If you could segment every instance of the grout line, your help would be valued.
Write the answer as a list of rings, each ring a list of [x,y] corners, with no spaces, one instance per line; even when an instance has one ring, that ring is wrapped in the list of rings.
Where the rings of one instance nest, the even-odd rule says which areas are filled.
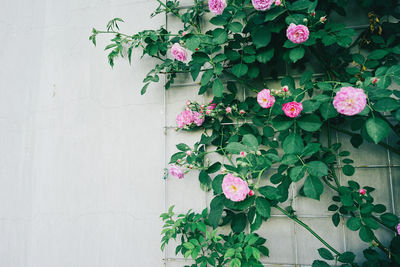
[[[389,187],[391,195],[392,212],[394,215],[396,211],[394,197],[393,179],[391,163],[391,157],[390,152],[391,151],[387,150],[388,167],[389,175]],[[387,141],[388,143],[388,139],[387,137]]]
[[[340,216],[341,220],[340,220],[342,224],[343,234],[343,241],[344,251],[347,251],[347,240],[346,231],[345,216],[342,215]],[[336,143],[339,143],[339,135],[337,131],[335,131],[336,141]],[[341,171],[340,173],[339,171],[338,180],[339,178],[339,183],[341,183],[342,177]],[[337,165],[340,170],[341,167],[341,161],[339,160]]]
[[[164,114],[164,129],[163,134],[164,152],[163,150],[164,156],[163,155],[164,164],[164,168],[167,168],[167,128],[165,127],[167,124],[167,99],[166,101],[167,96],[167,92],[168,91],[164,90],[163,108]],[[167,211],[168,195],[167,179],[165,179],[164,184],[164,203],[165,211]],[[169,249],[168,245],[166,245],[164,251],[164,259],[163,259],[165,267],[167,266],[168,257],[168,253],[167,253]],[[168,17],[166,13],[165,16],[166,28],[168,31]],[[164,74],[164,86],[166,83],[166,77]],[[164,174],[167,175],[168,173]]]

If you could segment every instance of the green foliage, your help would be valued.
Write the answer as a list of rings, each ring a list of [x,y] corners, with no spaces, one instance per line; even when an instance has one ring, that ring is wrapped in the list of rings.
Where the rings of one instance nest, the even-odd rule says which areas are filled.
[[[194,266],[261,266],[260,258],[269,254],[264,239],[253,233],[267,222],[274,208],[302,226],[325,245],[317,251],[321,258],[314,261],[312,266],[329,266],[339,262],[346,266],[356,266],[355,253],[338,251],[296,216],[296,212],[291,206],[281,207],[289,198],[289,189],[292,183],[300,183],[295,197],[307,197],[318,201],[326,191],[335,193],[327,208],[332,215],[332,224],[337,227],[342,220],[348,229],[358,233],[362,247],[364,241],[370,246],[363,252],[366,260],[363,266],[394,266],[400,264],[400,242],[397,235],[390,243],[381,242],[375,232],[383,227],[394,233],[399,222],[397,215],[389,212],[385,205],[376,203],[373,197],[374,188],[350,180],[346,183],[339,179],[338,170],[348,177],[358,174],[348,151],[341,150],[341,143],[334,143],[333,131],[347,136],[354,147],[359,149],[365,142],[379,145],[399,155],[400,119],[400,93],[395,89],[400,83],[400,47],[398,22],[387,21],[387,17],[400,18],[398,3],[358,0],[360,12],[370,19],[369,27],[355,31],[344,24],[329,19],[333,11],[344,17],[349,11],[348,1],[317,1],[303,0],[283,1],[281,6],[272,5],[271,9],[261,12],[254,10],[249,0],[229,0],[223,14],[213,16],[208,22],[213,26],[204,32],[200,26],[209,10],[205,2],[194,0],[193,6],[183,9],[177,0],[161,1],[152,16],[164,13],[177,18],[182,24],[182,29],[173,33],[162,27],[157,30],[145,30],[133,35],[119,32],[123,19],[116,18],[110,21],[104,31],[93,29],[89,39],[95,46],[99,43],[98,35],[107,34],[113,36],[107,47],[109,64],[112,68],[119,57],[131,59],[133,49],[139,49],[157,62],[143,80],[142,95],[153,82],[165,81],[165,89],[169,89],[179,75],[189,74],[194,82],[199,82],[199,94],[213,94],[213,104],[189,103],[187,108],[200,114],[204,122],[185,125],[182,130],[202,130],[201,139],[192,146],[181,143],[176,146],[178,151],[171,156],[170,164],[174,164],[186,172],[197,171],[201,188],[214,194],[209,207],[200,214],[190,212],[176,216],[171,209],[163,215],[162,250],[172,238],[178,241],[176,252],[195,261]],[[364,110],[353,116],[341,115],[332,102],[341,87],[362,88],[367,98]],[[242,201],[231,201],[227,197],[222,184],[227,173],[246,182],[251,192]],[[309,40],[300,44],[287,40],[286,29],[290,23],[306,25],[310,31]],[[251,91],[259,93],[264,88],[268,88],[275,101],[272,107],[262,108]],[[301,103],[303,108],[299,116],[292,118],[283,114],[282,105],[293,101]],[[187,61],[182,62],[170,56],[170,46],[179,43],[189,55]],[[277,78],[283,73],[292,73],[301,72],[299,79],[286,74],[281,81],[282,88],[271,88],[269,77]],[[227,235],[218,234],[219,227],[229,225],[231,232]],[[207,156],[214,152],[225,159],[210,162]],[[241,87],[246,89],[246,96],[243,100]],[[248,236],[243,233],[247,226],[251,232]]]

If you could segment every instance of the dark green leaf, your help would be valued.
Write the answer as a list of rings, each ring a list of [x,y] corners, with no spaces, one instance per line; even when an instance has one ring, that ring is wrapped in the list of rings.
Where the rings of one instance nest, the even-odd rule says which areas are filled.
[[[318,200],[320,199],[320,196],[323,192],[323,185],[319,178],[311,176],[308,176],[304,184],[304,189],[303,187],[304,193],[307,197],[309,197]]]

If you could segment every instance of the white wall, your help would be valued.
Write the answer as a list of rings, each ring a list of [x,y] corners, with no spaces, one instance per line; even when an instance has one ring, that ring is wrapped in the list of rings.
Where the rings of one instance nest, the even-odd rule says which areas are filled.
[[[175,150],[174,145],[179,142],[194,143],[197,136],[173,131],[175,117],[182,109],[187,98],[204,102],[208,97],[197,97],[198,85],[176,86],[165,93],[161,84],[151,86],[145,96],[140,96],[141,81],[154,62],[145,59],[139,61],[140,52],[136,52],[133,67],[123,60],[117,61],[114,71],[109,67],[103,47],[107,44],[108,36],[98,40],[98,47],[94,48],[88,39],[92,27],[103,28],[108,20],[118,16],[127,20],[121,29],[129,34],[144,29],[155,29],[167,22],[163,15],[150,20],[149,15],[156,7],[156,1],[144,0],[74,0],[10,1],[2,0],[0,12],[0,130],[0,267],[68,267],[183,266],[182,255],[175,256],[171,246],[164,255],[159,249],[161,225],[158,215],[174,203],[177,211],[183,212],[190,208],[200,211],[209,203],[210,196],[200,190],[196,172],[181,180],[170,179],[164,184],[162,177],[166,160]],[[318,242],[292,222],[276,215],[258,231],[268,239],[271,257],[263,261],[267,264],[310,264],[317,255]],[[385,151],[374,148],[375,157],[366,157],[364,152],[356,152],[357,166],[368,164],[376,168],[358,168],[355,176],[364,185],[380,185],[383,189],[376,199],[388,204],[399,213],[399,205],[394,207],[392,202],[399,204],[398,189],[393,194],[390,183],[399,188],[398,169],[385,167],[388,163],[396,164],[400,162]],[[358,237],[341,227],[336,229],[331,225],[326,203],[298,197],[294,199],[295,208],[303,219],[341,250],[358,245]],[[176,22],[168,20],[170,30],[176,29]],[[181,79],[180,85],[190,81]],[[168,127],[164,136],[164,126]]]

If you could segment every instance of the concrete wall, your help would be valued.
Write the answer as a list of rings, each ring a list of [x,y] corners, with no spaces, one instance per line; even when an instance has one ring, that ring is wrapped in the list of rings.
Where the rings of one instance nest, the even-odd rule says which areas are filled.
[[[144,29],[154,29],[167,22],[163,15],[150,20],[149,15],[156,7],[156,1],[142,0],[77,0],[3,1],[0,10],[0,130],[0,267],[67,267],[184,266],[182,256],[175,256],[170,246],[164,255],[159,249],[161,224],[158,215],[174,203],[177,211],[202,210],[210,200],[210,196],[199,189],[196,172],[181,180],[162,180],[163,170],[170,155],[175,152],[175,144],[179,142],[194,143],[198,134],[188,134],[174,131],[176,113],[181,111],[187,98],[204,102],[210,97],[197,97],[197,87],[184,77],[169,92],[164,92],[162,84],[151,86],[145,96],[140,96],[141,80],[155,62],[145,59],[139,61],[140,52],[135,52],[133,67],[123,60],[117,61],[114,71],[109,67],[103,49],[108,40],[104,37],[98,40],[98,47],[94,48],[88,39],[92,27],[103,28],[109,19],[120,16],[126,20],[121,30],[131,33]],[[310,264],[317,255],[316,249],[322,246],[306,232],[285,218],[276,215],[258,232],[268,239],[271,257],[264,260],[266,265],[281,264]],[[356,166],[371,164],[372,168],[359,167],[356,174],[361,184],[375,185],[383,188],[376,199],[387,204],[399,214],[399,192],[390,187],[399,188],[398,167],[386,167],[400,162],[389,153],[373,147],[374,157],[365,156],[366,152],[355,152]],[[303,219],[341,250],[359,245],[358,237],[341,226],[334,228],[326,211],[327,203],[297,197],[293,199],[295,208]],[[168,19],[169,30],[177,29],[176,21]],[[346,148],[353,151],[347,141]],[[391,238],[383,232],[384,239]]]

